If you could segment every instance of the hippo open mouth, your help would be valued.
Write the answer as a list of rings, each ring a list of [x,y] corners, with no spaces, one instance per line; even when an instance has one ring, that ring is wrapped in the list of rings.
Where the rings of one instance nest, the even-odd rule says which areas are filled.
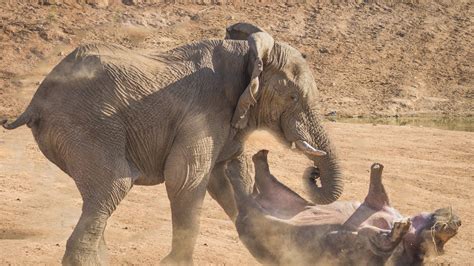
[[[458,216],[454,214],[451,207],[439,209],[432,213],[423,213],[413,217],[413,231],[407,234],[404,243],[404,248],[406,252],[412,256],[414,260],[422,260],[425,255],[440,255],[444,253],[444,246],[446,242],[457,234],[458,230],[461,225],[461,221]]]

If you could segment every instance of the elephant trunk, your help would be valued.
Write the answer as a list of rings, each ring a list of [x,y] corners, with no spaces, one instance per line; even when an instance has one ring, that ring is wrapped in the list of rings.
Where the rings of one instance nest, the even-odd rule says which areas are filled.
[[[310,194],[313,202],[317,204],[328,204],[337,200],[342,193],[343,187],[340,170],[335,155],[326,151],[328,155],[317,157],[312,157],[315,167],[310,167],[305,171],[304,180]],[[320,180],[320,184],[318,184],[318,180]]]
[[[342,177],[336,154],[324,129],[314,111],[308,111],[305,116],[304,122],[300,123],[302,126],[297,134],[299,139],[296,143],[296,147],[302,151],[309,158],[314,162],[314,166],[309,168],[305,171],[304,178],[305,184],[308,191],[311,196],[313,202],[317,204],[328,204],[337,200],[343,192],[343,186]]]

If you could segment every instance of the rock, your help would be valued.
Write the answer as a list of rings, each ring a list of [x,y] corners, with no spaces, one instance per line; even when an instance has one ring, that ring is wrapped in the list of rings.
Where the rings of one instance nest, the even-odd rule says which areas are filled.
[[[407,34],[403,31],[400,31],[396,33],[398,36],[403,37]]]
[[[64,36],[59,36],[59,40],[64,43],[66,44],[70,44],[72,43],[72,39],[68,37]]]
[[[109,4],[109,0],[86,0],[86,3],[96,8],[104,8],[108,6]]]
[[[44,31],[39,31],[38,33],[39,37],[46,41],[51,41],[51,34],[50,36],[49,32],[42,30]]]
[[[322,53],[329,53],[329,50],[327,48],[323,47],[321,47],[320,49],[319,47],[319,52]]]
[[[18,30],[17,29],[15,26],[11,25],[5,25],[3,28],[3,30],[5,33],[16,34]]]
[[[61,1],[59,0],[39,0],[38,3],[38,4],[43,5],[56,5],[61,4]]]
[[[63,33],[71,35],[75,35],[74,29],[63,27],[62,26]]]
[[[36,56],[41,59],[44,59],[44,53],[36,48],[37,47],[34,47],[30,49],[30,52]]]
[[[130,5],[130,6],[132,5],[136,5],[142,2],[139,0],[122,0],[122,3],[126,5]]]

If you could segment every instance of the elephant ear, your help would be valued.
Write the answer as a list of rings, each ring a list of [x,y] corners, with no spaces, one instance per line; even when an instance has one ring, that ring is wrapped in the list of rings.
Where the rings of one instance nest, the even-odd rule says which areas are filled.
[[[250,35],[257,32],[264,32],[264,30],[257,26],[247,23],[236,23],[226,28],[226,34],[225,39],[238,40],[247,40]]]
[[[259,28],[253,25],[245,23],[238,23],[227,28],[227,32],[226,39],[247,39],[249,47],[249,56],[248,71],[251,77],[250,82],[240,97],[232,119],[232,125],[236,128],[242,129],[246,127],[248,123],[248,112],[251,107],[257,103],[257,95],[259,88],[259,77],[274,45],[274,40],[270,35]]]

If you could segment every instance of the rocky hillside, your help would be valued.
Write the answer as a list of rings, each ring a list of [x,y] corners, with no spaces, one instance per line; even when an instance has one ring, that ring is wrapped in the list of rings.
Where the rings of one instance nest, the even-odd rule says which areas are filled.
[[[254,1],[259,3],[249,4],[242,1],[200,1],[207,4],[187,4],[182,1],[168,1],[182,4],[154,3],[160,1],[137,1],[97,0],[74,1],[43,0],[38,4],[32,4],[27,1],[11,1],[2,7],[0,16],[0,116],[15,116],[23,110],[40,82],[56,63],[79,44],[89,42],[111,42],[135,49],[148,49],[165,50],[188,42],[211,38],[223,39],[225,26],[240,21],[251,22],[263,27],[278,40],[289,43],[302,51],[311,65],[320,91],[321,113],[335,112],[340,115],[381,115],[440,114],[459,115],[474,114],[474,59],[472,18],[474,14],[472,1],[405,1],[399,4],[356,0],[354,4],[300,4],[295,1],[276,3],[272,1]]]

